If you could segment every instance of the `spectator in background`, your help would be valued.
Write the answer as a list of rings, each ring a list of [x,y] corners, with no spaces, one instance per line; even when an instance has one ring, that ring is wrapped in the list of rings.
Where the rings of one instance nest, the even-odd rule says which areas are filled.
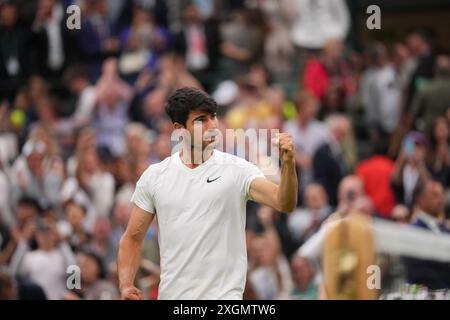
[[[431,47],[429,35],[425,31],[419,30],[410,34],[407,39],[407,43],[409,48],[416,60],[416,67],[413,73],[409,84],[406,98],[404,111],[409,114],[411,111],[411,104],[416,94],[427,82],[433,78],[436,59]]]
[[[103,66],[103,73],[97,84],[97,97],[98,101],[94,118],[93,125],[96,129],[96,133],[98,146],[108,148],[112,155],[117,156],[123,154],[125,150],[125,141],[124,128],[129,122],[128,112],[133,93],[131,88],[124,82],[119,77],[117,69],[117,59],[108,59]]]
[[[58,195],[64,176],[60,169],[54,166],[50,167],[51,163],[47,162],[48,150],[44,142],[37,140],[29,140],[24,146],[22,150],[22,156],[17,159],[14,164],[11,175],[12,182],[14,187],[13,191],[12,204],[15,205],[20,197],[25,196],[32,197],[51,204],[55,204],[58,200]]]
[[[82,130],[78,138],[76,152],[67,162],[68,177],[64,182],[59,194],[60,202],[64,203],[71,200],[75,200],[79,204],[85,207],[87,211],[85,222],[86,231],[91,232],[94,226],[96,219],[100,216],[108,216],[114,199],[115,182],[113,176],[102,167],[97,152],[96,138],[92,129],[88,128]]]
[[[426,157],[427,166],[433,178],[441,182],[446,189],[450,186],[450,156],[449,149],[450,129],[448,121],[445,117],[438,117],[434,119],[430,129],[430,136],[429,140],[430,142]]]
[[[338,188],[338,204],[336,208],[336,212],[341,215],[346,215],[350,212],[355,209],[356,200],[365,197],[364,188],[363,183],[359,177],[355,175],[348,175],[343,178],[340,182]],[[329,216],[331,221],[335,215]]]
[[[91,71],[91,80],[97,80],[100,75],[103,62],[105,58],[119,54],[120,46],[120,42],[116,28],[112,21],[110,21],[107,15],[107,9],[105,0],[87,0],[87,9],[86,16],[83,16],[81,28],[79,35],[79,47],[82,54],[88,63]]]
[[[319,230],[321,224],[328,216],[332,212],[332,208],[328,204],[326,192],[322,185],[315,183],[311,183],[306,188],[304,195],[304,207],[295,211],[289,215],[288,222],[289,229],[294,240],[298,246],[299,246],[315,233]]]
[[[12,224],[8,224],[2,221],[2,219],[0,216],[0,270],[2,266],[3,266],[8,264],[11,257],[15,249],[16,245],[16,239],[14,239],[14,233],[11,229]]]
[[[7,173],[4,169],[4,165],[0,159],[0,223],[4,223],[6,225],[12,226],[15,222],[15,218],[11,211],[11,204],[10,200],[11,194],[11,188],[9,179]]]
[[[168,135],[162,134],[157,137],[155,142],[152,147],[154,151],[152,153],[150,160],[151,163],[157,163],[162,161],[166,158],[170,156],[172,153],[171,137]]]
[[[263,116],[260,123],[254,124],[260,128],[271,129],[279,129],[281,126],[284,119],[289,117],[285,111],[286,96],[281,86],[273,82],[271,74],[265,64],[261,63],[256,63],[250,66],[249,71],[245,77],[245,81],[249,88],[254,88],[261,99],[261,112]],[[295,115],[295,110],[292,111]]]
[[[97,95],[95,86],[91,85],[89,81],[90,77],[88,69],[82,66],[74,66],[69,68],[65,71],[64,78],[70,90],[75,96],[77,100],[74,113],[72,116],[73,124],[75,129],[81,128],[91,123],[94,111],[97,101]]]
[[[133,2],[139,2],[145,3],[145,0],[132,1],[122,0],[106,0],[107,16],[109,21],[120,29],[125,26],[129,25],[131,22],[131,18],[133,10]]]
[[[255,64],[247,75],[238,78],[239,94],[234,103],[227,111],[225,117],[225,121],[228,128],[237,129],[259,128],[270,129],[275,123],[275,127],[279,127],[278,123],[280,114],[276,107],[277,103],[273,97],[278,89],[269,87],[267,83],[267,75],[265,69]]]
[[[157,25],[154,20],[153,13],[146,7],[135,3],[133,11],[133,19],[130,26],[124,29],[120,34],[121,48],[122,53],[119,60],[119,69],[122,75],[129,81],[134,81],[138,75],[145,67],[155,71],[160,55],[169,47],[169,36],[167,30]]]
[[[9,120],[10,125],[10,129],[16,136],[18,140],[19,146],[23,145],[26,141],[28,132],[27,131],[29,126],[32,119],[32,108],[29,95],[28,87],[24,86],[17,90],[13,103],[10,106],[10,115],[9,119],[5,116],[5,120]],[[10,150],[10,152],[16,153],[16,150]]]
[[[446,215],[450,218],[450,193],[449,189],[450,183],[450,161],[449,146],[450,126],[446,117],[437,117],[433,122],[430,132],[430,146],[426,158],[427,166],[432,177],[438,181],[441,182],[445,189],[445,207]],[[448,222],[446,223],[450,229],[450,221],[447,217]]]
[[[66,238],[71,247],[74,252],[77,252],[84,248],[88,243],[90,239],[90,236],[86,229],[86,223],[87,209],[82,205],[78,203],[73,200],[70,200],[64,204],[64,219],[59,223],[58,227],[60,234]]]
[[[16,90],[18,89],[22,82],[29,73],[29,60],[27,47],[29,43],[29,32],[18,24],[18,9],[16,4],[11,1],[3,1],[0,5],[0,42],[2,54],[0,56],[0,100],[6,98],[11,101],[15,95]]]
[[[105,103],[101,103],[97,106],[93,124],[95,128],[99,147],[106,148],[114,156],[121,156],[126,150],[124,129],[129,122],[128,112],[129,108],[129,103],[121,99],[120,95],[115,91],[112,90],[107,96]]]
[[[58,78],[62,75],[64,68],[72,62],[72,58],[77,56],[74,33],[69,30],[66,26],[65,11],[64,5],[60,1],[54,0],[39,0],[35,18],[32,27],[32,42],[31,46],[34,72],[45,77],[55,81],[55,84],[59,82]]]
[[[47,155],[46,159],[50,167],[54,168],[59,166],[61,166],[57,169],[61,171],[62,167],[63,160],[61,156],[61,150],[60,152],[61,146],[57,143],[59,142],[55,137],[53,132],[44,126],[40,124],[34,124],[30,127],[28,141],[42,141],[46,148],[46,155]]]
[[[438,56],[435,68],[435,77],[429,81],[426,85],[421,86],[418,90],[412,102],[411,111],[414,118],[419,126],[419,129],[425,132],[429,132],[431,128],[434,118],[444,116],[450,106],[450,60],[449,56]],[[424,121],[421,125],[419,121]]]
[[[279,239],[273,224],[273,212],[271,208],[262,206],[258,211],[258,217],[264,228],[264,232],[253,240],[253,246],[251,249],[254,256],[254,265],[250,267],[250,271],[248,277],[251,285],[258,299],[265,300],[286,299],[293,288],[293,285],[288,262],[282,253]]]
[[[42,214],[42,208],[38,201],[33,198],[23,197],[18,202],[14,209],[14,212],[16,220],[15,228],[19,233],[23,234],[28,233],[32,233],[31,225],[33,225],[35,220]],[[31,234],[30,237],[31,240]]]
[[[264,20],[261,15],[261,11],[254,9],[241,9],[233,12],[231,21],[223,26],[221,38],[223,39],[221,45],[221,53],[223,57],[221,64],[222,79],[228,79],[239,74],[245,73],[261,52],[265,34],[264,25],[263,27]]]
[[[175,35],[175,50],[180,55],[185,56],[186,66],[189,71],[197,78],[206,89],[212,89],[213,82],[212,73],[217,68],[217,64],[220,52],[220,34],[217,22],[213,19],[203,20],[200,14],[199,9],[195,3],[191,2],[186,5],[183,10],[183,26],[181,31]]]
[[[69,265],[75,264],[75,258],[70,248],[66,242],[60,240],[60,236],[56,229],[56,224],[51,224],[41,219],[34,222],[33,232],[27,236],[35,235],[38,246],[37,250],[31,252],[25,238],[21,239],[12,259],[10,267],[13,274],[26,277],[42,287],[48,299],[53,300],[62,299],[66,286],[66,270]]]
[[[29,90],[30,102],[32,105],[36,104],[36,101],[43,97],[47,97],[51,94],[50,91],[50,87],[48,82],[42,77],[38,75],[36,75],[29,78],[28,84]],[[34,114],[32,116],[36,117]]]
[[[374,148],[373,154],[370,158],[359,163],[355,171],[356,175],[360,178],[363,183],[365,192],[371,199],[374,204],[376,212],[381,216],[386,218],[390,218],[393,209],[396,203],[394,194],[391,185],[391,178],[394,168],[394,162],[386,156],[387,150],[387,141],[378,141]]]
[[[165,127],[168,120],[167,116],[164,109],[166,104],[167,98],[167,89],[162,87],[158,87],[147,95],[142,103],[142,107],[140,111],[142,117],[138,120],[143,123],[150,129],[157,133],[163,132],[167,129]]]
[[[0,300],[19,300],[18,298],[18,294],[16,284],[14,280],[7,272],[1,271],[0,272]]]
[[[49,95],[47,96],[43,96],[34,102],[38,118],[38,124],[44,128],[56,141],[62,155],[63,156],[67,156],[74,144],[73,127],[71,121],[66,118],[61,117],[58,113],[58,108],[60,105],[53,96]]]
[[[416,201],[419,211],[413,219],[411,224],[414,226],[435,234],[449,234],[450,230],[443,224],[444,200],[444,191],[443,186],[438,182],[431,179],[419,184],[416,194]],[[432,290],[442,289],[446,289],[450,288],[450,268],[449,264],[435,261],[430,261],[414,258],[404,258],[406,270],[407,281],[411,284],[418,284],[423,285]]]
[[[184,57],[173,53],[168,53],[163,56],[160,61],[159,66],[159,70],[160,74],[158,80],[158,86],[170,92],[183,87],[192,87],[202,89],[202,85],[189,71],[186,67]]]
[[[344,176],[349,172],[349,166],[345,159],[343,143],[348,136],[350,131],[350,123],[347,117],[342,115],[332,115],[326,120],[330,131],[329,141],[321,145],[317,150],[313,157],[314,180],[323,185],[327,193],[330,204],[334,207],[337,203],[337,191],[339,183]]]
[[[306,91],[299,94],[297,101],[297,116],[295,120],[288,121],[284,125],[284,130],[289,133],[294,137],[294,141],[296,148],[296,154],[295,156],[297,165],[301,171],[300,188],[300,196],[306,186],[306,185],[312,181],[314,177],[313,166],[312,160],[315,153],[321,146],[328,142],[329,138],[329,130],[325,124],[316,119],[319,107],[319,101],[315,96]]]
[[[66,166],[67,170],[67,174],[69,177],[74,176],[77,168],[79,155],[90,148],[97,148],[97,142],[94,129],[87,127],[82,129],[81,129],[77,136],[77,139],[75,147],[74,153],[67,161]]]
[[[113,285],[110,281],[106,280],[106,270],[101,257],[94,253],[88,251],[86,252],[81,252],[76,256],[77,263],[80,267],[81,275],[81,289],[70,292],[66,292],[64,298],[66,300],[77,300],[81,299],[86,300],[114,300],[119,298],[118,290]]]
[[[118,202],[114,205],[112,217],[113,228],[112,229],[112,239],[114,247],[118,247],[121,238],[126,229],[128,222],[131,210],[131,206],[128,200],[127,202]]]
[[[291,40],[290,29],[290,20],[293,15],[293,3],[289,0],[266,0],[262,1],[248,1],[250,7],[257,7],[264,13],[264,17],[267,22],[267,36],[264,43],[264,62],[271,74],[278,82],[282,83],[290,80],[293,75],[296,71],[292,64],[295,53],[294,45]]]
[[[401,89],[397,73],[393,66],[389,62],[386,47],[381,43],[374,43],[368,47],[366,54],[369,64],[369,68],[364,72],[362,80],[362,100],[367,128],[372,144],[377,144],[379,140],[383,141],[389,138],[392,133],[396,130],[401,114]]]
[[[107,58],[102,65],[101,75],[96,83],[97,97],[97,102],[102,104],[107,103],[109,94],[110,92],[114,91],[117,95],[121,101],[129,101],[133,98],[134,92],[132,87],[122,80],[119,74],[118,67],[118,62],[116,58]]]
[[[369,198],[364,193],[362,182],[357,176],[349,175],[342,179],[338,188],[338,199],[339,201],[335,212],[328,217],[322,224],[319,231],[312,235],[297,251],[296,255],[307,258],[314,265],[320,266],[323,252],[324,241],[331,226],[333,226],[333,222],[345,219],[354,213],[359,214],[365,214],[369,215],[373,213],[373,207]],[[323,280],[319,275],[318,279]]]
[[[150,155],[149,142],[150,137],[147,128],[143,125],[139,123],[132,123],[127,126],[126,130],[127,148],[127,156],[131,161],[135,161],[136,159],[143,158],[147,159]]]
[[[395,43],[393,57],[392,61],[398,75],[398,79],[400,87],[402,91],[402,108],[404,102],[403,100],[407,91],[412,75],[415,70],[416,66],[416,62],[409,48],[406,43],[401,42]]]
[[[344,41],[350,28],[350,13],[344,0],[318,0],[314,1],[306,0],[294,0],[292,5],[291,14],[294,14],[294,21],[292,25],[291,34],[292,41],[297,47],[310,50],[322,49],[326,44],[329,39],[336,39],[340,41]]]
[[[113,244],[112,237],[112,230],[111,223],[109,218],[99,218],[95,223],[92,235],[92,240],[89,244],[88,247],[91,251],[96,253],[100,257],[102,262],[104,266],[108,266],[116,261],[118,247]]]
[[[302,80],[304,87],[318,98],[321,102],[320,118],[322,119],[330,113],[343,111],[346,97],[353,93],[351,90],[351,80],[349,67],[343,56],[344,47],[342,42],[335,39],[327,41],[319,58],[311,58],[306,65]]]
[[[36,284],[29,281],[19,280],[14,279],[7,271],[0,271],[0,300],[47,300],[46,296],[44,292],[41,287]]]
[[[78,155],[78,163],[75,176],[79,187],[87,193],[92,204],[95,209],[96,217],[107,217],[113,204],[115,183],[113,176],[102,168],[98,154],[95,148],[90,147],[82,152]],[[92,217],[88,217],[92,226],[96,218]]]
[[[291,261],[291,269],[295,287],[290,295],[290,299],[295,300],[318,300],[318,286],[315,282],[315,270],[313,265],[307,258],[295,255]]]
[[[113,167],[112,171],[115,181],[115,200],[123,201],[126,199],[130,199],[130,196],[132,196],[134,185],[132,172],[135,161],[130,157],[124,156],[116,157],[113,161]]]
[[[391,184],[395,193],[397,203],[402,204],[409,208],[412,208],[414,201],[414,191],[416,186],[429,178],[429,173],[426,167],[425,161],[426,143],[426,138],[422,133],[414,131],[407,135],[403,142],[402,149],[396,161],[391,178]]]

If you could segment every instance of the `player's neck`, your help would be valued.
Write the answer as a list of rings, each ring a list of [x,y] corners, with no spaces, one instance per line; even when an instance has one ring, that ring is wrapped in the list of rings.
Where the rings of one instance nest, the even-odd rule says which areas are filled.
[[[213,154],[214,149],[210,149],[200,150],[194,148],[194,147],[190,147],[192,148],[186,150],[184,147],[180,153],[180,157],[184,165],[185,165],[189,168],[193,169],[199,166],[208,160]]]

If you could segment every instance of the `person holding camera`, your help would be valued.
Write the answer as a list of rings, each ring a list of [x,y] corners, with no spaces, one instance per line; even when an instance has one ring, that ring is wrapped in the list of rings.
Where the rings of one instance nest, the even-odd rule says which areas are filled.
[[[426,166],[425,159],[425,155],[427,148],[426,137],[420,132],[416,131],[412,131],[403,139],[402,149],[398,158],[397,159],[391,178],[391,182],[395,195],[397,203],[405,206],[410,209],[413,207],[414,201],[414,192],[418,184],[430,178],[430,174]]]
[[[75,257],[67,242],[62,238],[58,232],[56,223],[51,222],[43,218],[39,218],[30,222],[24,232],[20,233],[17,247],[11,260],[10,267],[10,271],[13,276],[20,277],[30,280],[40,286],[49,300],[56,300],[61,299],[63,294],[66,290],[66,279],[67,275],[66,270],[69,265],[75,265]],[[29,245],[29,241],[33,238],[36,240],[38,248],[32,251]]]

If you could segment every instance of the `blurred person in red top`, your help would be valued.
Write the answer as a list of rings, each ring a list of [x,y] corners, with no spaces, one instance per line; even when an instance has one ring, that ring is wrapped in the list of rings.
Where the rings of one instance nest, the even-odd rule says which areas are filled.
[[[343,111],[338,109],[343,107],[345,97],[351,93],[351,82],[349,66],[343,57],[344,46],[342,42],[338,40],[330,39],[326,44],[321,54],[320,58],[313,58],[308,61],[306,65],[302,80],[304,87],[322,101],[323,105],[322,109],[320,113],[323,116],[334,111]]]
[[[386,156],[387,147],[381,140],[374,148],[373,155],[368,159],[361,162],[357,167],[355,173],[363,182],[365,193],[372,199],[376,212],[383,217],[390,218],[392,210],[395,205],[395,196],[391,187],[390,179],[394,168],[394,162]]]

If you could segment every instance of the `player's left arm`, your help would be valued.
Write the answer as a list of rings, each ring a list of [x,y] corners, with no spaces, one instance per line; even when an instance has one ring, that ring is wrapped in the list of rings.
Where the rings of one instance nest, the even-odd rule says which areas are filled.
[[[291,135],[282,132],[279,137],[279,141],[281,164],[281,177],[279,186],[276,184],[263,178],[258,178],[254,179],[250,186],[250,198],[256,202],[269,206],[278,211],[287,213],[291,212],[295,209],[297,202],[298,183],[295,163],[293,139]]]

